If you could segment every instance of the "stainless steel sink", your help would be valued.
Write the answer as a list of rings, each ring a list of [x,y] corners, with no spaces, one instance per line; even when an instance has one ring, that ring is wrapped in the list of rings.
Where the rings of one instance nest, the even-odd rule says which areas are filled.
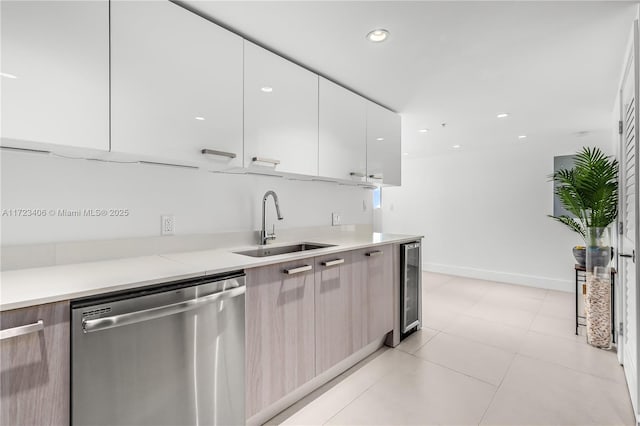
[[[265,257],[278,255],[299,252],[312,250],[329,247],[333,247],[334,245],[327,244],[311,243],[306,242],[292,245],[272,247],[262,247],[257,249],[235,252],[233,253],[254,257]]]

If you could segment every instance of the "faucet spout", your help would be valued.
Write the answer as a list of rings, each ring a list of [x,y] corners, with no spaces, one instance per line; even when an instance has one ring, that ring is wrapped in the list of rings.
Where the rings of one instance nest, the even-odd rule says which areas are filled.
[[[268,190],[265,194],[263,198],[263,210],[264,212],[264,207],[266,203],[268,196],[272,196],[274,200],[277,216],[278,220],[283,220],[283,217],[280,210],[279,204],[279,200],[277,194],[272,190]]]
[[[262,202],[262,227],[260,237],[260,244],[265,245],[268,240],[272,240],[276,238],[275,231],[271,234],[268,234],[266,230],[266,205],[268,197],[270,196],[273,198],[276,210],[278,220],[283,220],[279,205],[279,200],[277,194],[273,190],[269,190],[264,194]]]

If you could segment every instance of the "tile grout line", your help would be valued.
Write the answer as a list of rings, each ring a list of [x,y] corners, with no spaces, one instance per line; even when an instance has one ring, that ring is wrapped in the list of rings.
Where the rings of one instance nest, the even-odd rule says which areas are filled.
[[[383,379],[392,373],[392,371],[389,371],[381,375],[381,377],[374,381],[371,385],[367,387],[348,403],[334,414],[322,424],[325,425],[329,423],[329,422],[343,411],[350,405],[365,394],[369,390]],[[390,348],[390,350],[397,350],[394,348]],[[402,352],[408,355],[412,355],[404,352]]]
[[[497,387],[491,399],[487,405],[483,414],[478,424],[478,425],[482,424],[483,421],[497,394],[506,378],[511,371],[513,364],[518,353],[516,352],[517,353],[513,354],[512,358],[506,372],[505,373]]]
[[[517,352],[516,354],[533,360],[546,363],[569,370],[573,372],[579,373],[598,379],[608,382],[617,384],[626,383],[626,380],[624,383],[616,380],[612,378],[600,376],[581,370],[564,365],[551,360],[539,358],[534,356]],[[623,368],[620,364],[619,368]]]
[[[600,376],[561,364],[557,362],[536,357],[522,353],[521,347],[517,349],[516,354],[535,360],[549,363],[558,366],[563,367],[571,371],[585,374],[591,377],[597,378],[614,383],[620,383],[612,378]],[[587,344],[583,342],[576,342],[574,340],[535,330],[531,328],[536,319],[541,315],[540,313],[543,304],[539,308],[527,331],[527,334],[533,333],[548,337],[559,339],[581,345]],[[549,291],[548,288],[545,293],[545,297],[543,299],[543,303],[547,298]],[[555,317],[548,315],[551,317],[556,318]]]
[[[426,363],[430,363],[446,369],[452,372],[462,375],[493,387],[496,387],[496,385],[487,381],[463,372],[459,371],[447,366],[434,361],[425,359],[414,354],[409,353],[408,355],[410,355],[419,360]]]

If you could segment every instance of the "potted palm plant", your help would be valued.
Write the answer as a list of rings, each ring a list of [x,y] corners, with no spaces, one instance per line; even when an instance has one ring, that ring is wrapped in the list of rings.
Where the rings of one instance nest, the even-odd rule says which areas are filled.
[[[557,184],[555,192],[565,209],[576,217],[570,217],[566,215],[556,216],[548,215],[582,236],[587,246],[594,246],[597,232],[589,232],[589,229],[597,228],[604,229],[614,222],[617,216],[618,200],[618,160],[605,155],[599,148],[591,148],[585,147],[575,155],[575,168],[558,170],[549,177]],[[574,250],[574,255],[579,263],[583,266],[585,265],[586,251],[584,247],[576,246]]]
[[[618,164],[617,160],[602,153],[600,149],[585,147],[575,155],[573,168],[560,170],[551,175],[551,179],[557,183],[555,193],[567,211],[573,214],[575,218],[564,215],[550,217],[564,224],[584,238],[586,247],[586,255],[585,270],[587,290],[585,307],[587,323],[587,340],[591,345],[601,348],[609,348],[611,344],[611,274],[610,265],[612,257],[612,249],[609,242],[608,233],[609,226],[615,221],[618,211]]]

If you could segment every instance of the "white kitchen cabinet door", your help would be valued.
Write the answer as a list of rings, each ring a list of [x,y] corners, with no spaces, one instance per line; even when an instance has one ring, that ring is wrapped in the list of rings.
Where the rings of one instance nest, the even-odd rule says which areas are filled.
[[[193,163],[214,169],[222,169],[242,165],[242,38],[169,1],[116,1],[111,3],[112,117],[112,151],[131,154],[143,159],[149,157],[182,163]],[[222,152],[222,155],[202,155],[202,149]]]
[[[348,180],[365,181],[366,168],[366,100],[360,96],[320,76],[319,81],[319,176]]]
[[[318,76],[252,43],[245,41],[244,96],[244,166],[252,169],[308,175],[318,175]],[[254,158],[268,160],[255,162]]]
[[[45,146],[54,145],[109,151],[109,23],[108,0],[84,1],[4,1],[0,2],[1,13],[1,120],[2,146],[36,149],[40,148],[54,150]]]
[[[395,186],[401,186],[401,120],[399,115],[376,104],[369,102],[367,104],[367,177],[369,182]]]

